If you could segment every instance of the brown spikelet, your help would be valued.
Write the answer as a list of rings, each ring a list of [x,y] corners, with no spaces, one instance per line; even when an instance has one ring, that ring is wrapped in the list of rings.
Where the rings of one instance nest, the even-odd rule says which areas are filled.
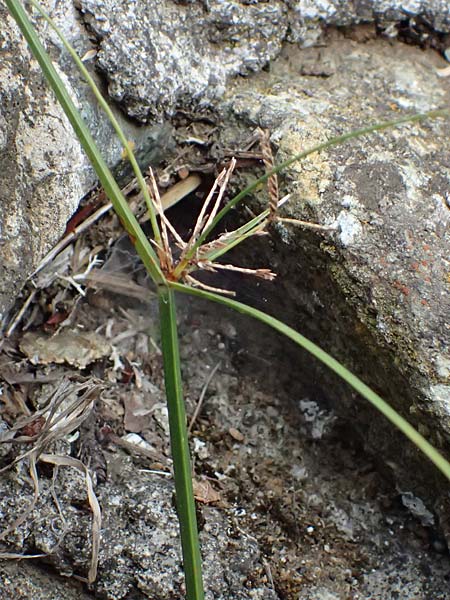
[[[266,170],[269,171],[274,168],[274,161],[270,141],[270,136],[268,131],[262,129],[258,129],[259,139],[263,160]],[[275,218],[277,211],[278,201],[279,197],[278,190],[278,180],[276,174],[271,174],[267,181],[267,184],[269,196],[269,206],[270,214],[269,219],[271,220]]]
[[[271,281],[275,279],[276,274],[268,269],[262,268],[256,269],[252,269],[240,267],[230,264],[226,264],[214,262],[209,265],[212,271],[220,270],[220,269],[233,271],[251,275],[255,276],[259,278]],[[204,262],[206,263],[202,263],[203,268],[207,268],[208,263]]]

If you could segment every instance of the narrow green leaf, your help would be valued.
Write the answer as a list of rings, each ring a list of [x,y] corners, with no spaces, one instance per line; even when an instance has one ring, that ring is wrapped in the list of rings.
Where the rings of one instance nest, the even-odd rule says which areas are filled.
[[[234,231],[227,233],[226,239],[222,239],[222,245],[212,249],[208,249],[204,246],[200,248],[197,254],[197,261],[190,265],[184,261],[179,263],[174,272],[174,279],[179,280],[182,276],[184,272],[192,272],[198,269],[198,261],[203,261],[205,260],[213,262],[250,237],[254,236],[256,232],[264,230],[264,221],[269,215],[269,210],[266,210],[261,213]]]
[[[5,0],[9,9],[22,31],[73,127],[75,132],[95,169],[106,192],[134,243],[149,273],[157,284],[161,319],[161,330],[166,388],[174,465],[174,471],[178,513],[180,522],[184,567],[188,600],[203,600],[204,596],[201,569],[201,560],[192,483],[185,410],[183,401],[174,294],[165,284],[165,279],[160,270],[156,255],[127,204],[125,199],[95,144],[94,140],[85,125],[37,36],[34,29],[20,3],[15,0]],[[123,144],[129,148],[128,143]]]
[[[261,311],[232,299],[199,289],[192,288],[179,283],[170,283],[170,287],[176,291],[207,299],[226,306],[241,313],[263,322],[292,340],[307,351],[337,374],[375,407],[424,453],[450,481],[450,464],[435,448],[383,399],[329,354],[287,325],[273,317]]]

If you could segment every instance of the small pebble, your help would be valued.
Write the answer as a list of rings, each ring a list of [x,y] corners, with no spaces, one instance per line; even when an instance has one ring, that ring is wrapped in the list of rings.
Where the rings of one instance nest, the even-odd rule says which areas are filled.
[[[232,427],[230,428],[229,428],[228,432],[231,436],[234,439],[239,442],[243,442],[244,440],[244,436],[241,432],[236,429]]]

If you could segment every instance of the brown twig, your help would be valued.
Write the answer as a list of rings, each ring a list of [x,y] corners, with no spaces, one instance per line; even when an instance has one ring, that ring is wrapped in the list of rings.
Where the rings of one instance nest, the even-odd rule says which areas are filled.
[[[151,167],[149,170],[149,178],[150,182],[149,189],[152,200],[161,218],[161,237],[162,247],[156,244],[157,251],[161,268],[166,273],[170,273],[173,268],[173,258],[169,241],[168,233],[167,220],[164,214],[164,210],[156,181]]]

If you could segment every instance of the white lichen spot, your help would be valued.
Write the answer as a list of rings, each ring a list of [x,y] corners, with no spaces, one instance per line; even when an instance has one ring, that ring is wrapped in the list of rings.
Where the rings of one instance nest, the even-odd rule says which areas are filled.
[[[433,405],[434,411],[437,417],[443,419],[444,426],[449,427],[448,419],[450,418],[450,386],[443,384],[436,384],[429,387],[429,394],[428,394]]]
[[[450,378],[450,357],[439,355],[435,360],[435,365],[436,371],[439,377],[446,378]]]
[[[304,421],[309,434],[313,438],[311,439],[319,440],[330,430],[332,425],[336,418],[332,411],[328,411],[320,407],[315,401],[306,398],[299,401],[299,408],[303,416]]]
[[[362,232],[362,226],[358,218],[354,215],[346,211],[341,211],[338,216],[337,220],[337,224],[340,230],[339,233],[339,238],[343,246],[348,246],[354,242],[356,238],[360,236]]]
[[[291,473],[292,477],[298,481],[302,481],[308,478],[308,473],[307,469],[303,466],[298,464],[294,464],[291,468]]]
[[[206,460],[209,456],[209,452],[207,446],[207,444],[203,441],[196,437],[195,437],[193,441],[194,443],[194,450],[193,448],[194,454],[195,454],[199,457],[198,458],[202,460]]]
[[[379,331],[383,332],[383,333],[387,331],[387,325],[382,315],[378,314],[376,320],[376,326]]]
[[[293,240],[295,237],[292,232],[287,226],[280,222],[275,222],[273,225],[281,239],[284,244],[290,244]]]
[[[382,162],[391,163],[395,163],[396,157],[394,153],[385,149],[380,149],[379,147],[375,147],[372,151],[368,148],[367,159],[367,163],[377,163]]]
[[[337,9],[335,3],[328,0],[318,0],[314,1],[308,0],[300,0],[294,4],[293,9],[301,15],[302,19],[307,20],[314,20],[330,18],[334,13],[335,15]]]
[[[1,113],[0,116],[0,150],[4,149],[6,147],[8,138],[7,133],[7,123],[5,118]]]
[[[407,196],[409,203],[413,200],[417,201],[421,201],[421,188],[426,185],[430,178],[422,172],[410,161],[405,161],[403,164],[398,166],[398,171],[402,178],[402,180],[407,192]]]
[[[347,194],[345,195],[344,195],[341,201],[341,206],[346,209],[349,209],[353,207],[357,204],[357,202],[354,197],[354,196]]]

